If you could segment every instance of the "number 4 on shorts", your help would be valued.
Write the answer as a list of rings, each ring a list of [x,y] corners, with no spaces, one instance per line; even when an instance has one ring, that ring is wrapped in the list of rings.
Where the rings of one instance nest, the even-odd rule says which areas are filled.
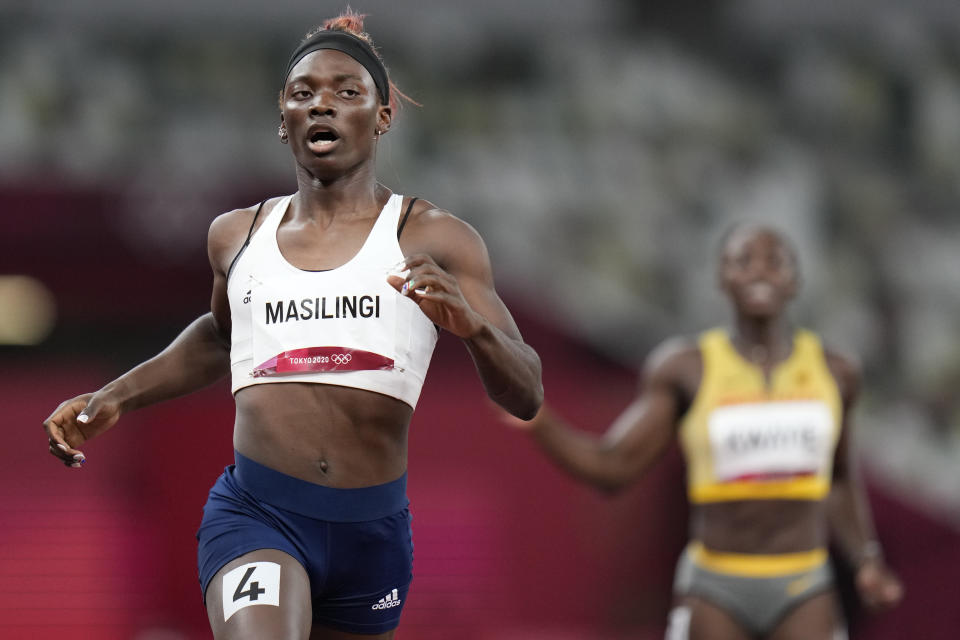
[[[279,606],[279,599],[280,565],[272,562],[256,562],[237,567],[223,575],[222,591],[224,620],[228,620],[236,611],[249,606],[258,605],[268,605]]]

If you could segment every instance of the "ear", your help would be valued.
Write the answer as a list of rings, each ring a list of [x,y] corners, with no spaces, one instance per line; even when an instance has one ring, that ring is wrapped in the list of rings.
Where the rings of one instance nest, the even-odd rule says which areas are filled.
[[[376,128],[381,135],[386,133],[390,128],[392,121],[392,110],[390,106],[386,105],[381,105],[378,110],[376,121]]]

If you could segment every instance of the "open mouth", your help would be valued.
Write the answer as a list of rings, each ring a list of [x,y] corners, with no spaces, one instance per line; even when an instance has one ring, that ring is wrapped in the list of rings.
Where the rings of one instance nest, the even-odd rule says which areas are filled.
[[[327,131],[320,131],[313,134],[310,138],[311,143],[315,143],[332,142],[339,138],[333,132]]]
[[[330,149],[339,138],[339,137],[334,131],[327,129],[320,129],[322,130],[317,130],[310,134],[309,139],[309,146],[314,151],[324,151]]]
[[[771,283],[763,281],[758,281],[750,284],[745,287],[745,292],[751,301],[765,303],[775,299],[777,293],[776,288]]]

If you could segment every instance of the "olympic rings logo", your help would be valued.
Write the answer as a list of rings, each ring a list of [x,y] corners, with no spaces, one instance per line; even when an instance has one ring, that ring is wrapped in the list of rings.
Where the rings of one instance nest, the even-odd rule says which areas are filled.
[[[330,357],[331,362],[337,365],[341,365],[348,364],[352,359],[352,354],[348,353],[343,354],[332,354]]]

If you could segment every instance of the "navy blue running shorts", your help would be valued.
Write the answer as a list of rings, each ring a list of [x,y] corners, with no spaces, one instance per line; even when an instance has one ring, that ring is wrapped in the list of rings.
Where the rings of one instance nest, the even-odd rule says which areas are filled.
[[[228,466],[211,489],[197,536],[199,575],[203,595],[216,572],[233,559],[257,549],[278,549],[290,555],[304,567],[310,579],[314,623],[349,633],[380,634],[397,627],[412,577],[413,546],[406,490],[406,474],[389,483],[365,488],[337,489],[314,484],[277,472],[235,452],[235,464]]]

